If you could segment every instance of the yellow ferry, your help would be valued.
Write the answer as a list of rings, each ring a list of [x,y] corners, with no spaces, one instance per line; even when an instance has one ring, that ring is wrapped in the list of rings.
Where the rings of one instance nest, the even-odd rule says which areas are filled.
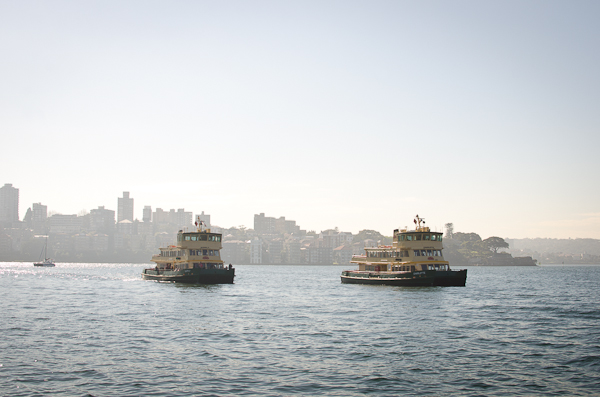
[[[156,267],[143,270],[142,278],[148,280],[201,284],[219,284],[234,283],[235,270],[230,263],[227,267],[221,259],[220,252],[222,245],[222,235],[218,233],[212,233],[210,229],[202,229],[203,222],[198,218],[196,224],[198,230],[191,232],[180,230],[177,235],[177,243],[168,247],[160,248],[160,253],[153,256],[151,260],[156,263]]]
[[[442,232],[432,232],[429,227],[424,226],[425,221],[417,215],[414,221],[416,227],[415,230],[399,229],[394,230],[393,244],[389,246],[366,247],[364,255],[355,255],[350,262],[358,265],[358,270],[343,271],[341,275],[342,283],[394,285],[399,286],[465,286],[466,282],[467,270],[451,270],[448,262],[444,260],[443,255]]]

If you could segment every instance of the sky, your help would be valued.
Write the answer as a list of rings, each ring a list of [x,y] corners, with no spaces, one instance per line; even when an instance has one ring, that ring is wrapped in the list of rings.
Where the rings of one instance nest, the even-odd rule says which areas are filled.
[[[453,223],[455,231],[507,238],[600,238],[600,5],[599,1],[427,1],[259,1],[20,1],[0,0],[0,132],[1,152],[0,185],[11,183],[20,190],[20,218],[33,203],[42,202],[51,213],[75,214],[102,206],[117,211],[117,199],[127,190],[134,199],[135,217],[141,219],[143,206],[210,213],[212,225],[253,227],[254,213],[296,221],[302,229],[319,231],[334,228],[355,233],[369,228],[391,236],[393,229],[410,226],[418,213],[434,231],[443,231],[445,223]]]

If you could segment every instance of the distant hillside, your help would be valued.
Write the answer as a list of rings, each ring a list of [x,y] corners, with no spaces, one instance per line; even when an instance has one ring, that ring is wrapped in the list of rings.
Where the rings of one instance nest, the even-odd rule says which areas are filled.
[[[600,240],[594,239],[552,239],[546,238],[524,239],[507,239],[504,240],[510,244],[509,252],[514,253],[528,252],[535,253],[550,253],[572,255],[579,255],[583,254],[592,255],[600,255]]]

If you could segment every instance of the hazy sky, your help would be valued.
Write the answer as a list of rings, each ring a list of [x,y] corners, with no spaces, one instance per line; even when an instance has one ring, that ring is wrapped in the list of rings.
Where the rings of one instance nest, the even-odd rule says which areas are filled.
[[[409,226],[417,213],[439,232],[445,223],[453,221],[456,231],[479,233],[483,237],[600,237],[600,1],[588,1],[104,1],[0,1],[0,127],[2,147],[0,186],[7,182],[20,189],[20,217],[36,201],[48,206],[48,210],[70,215],[102,206],[115,210],[124,190],[135,199],[135,216],[141,219],[143,206],[209,213],[215,226],[252,226],[255,213],[295,220],[303,229],[318,231],[336,226],[345,232],[372,228],[390,236],[394,228]]]

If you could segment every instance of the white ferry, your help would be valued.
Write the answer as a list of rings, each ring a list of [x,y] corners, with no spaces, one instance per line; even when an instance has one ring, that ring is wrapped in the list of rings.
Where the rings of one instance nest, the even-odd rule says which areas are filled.
[[[234,282],[235,270],[230,263],[227,267],[221,259],[220,252],[222,245],[222,235],[218,233],[212,233],[210,229],[203,229],[204,223],[198,218],[196,224],[198,230],[190,232],[179,231],[177,235],[177,244],[160,249],[160,254],[154,255],[151,260],[157,264],[154,268],[144,269],[142,275],[143,279],[150,280],[198,284],[230,284]]]
[[[451,270],[448,262],[443,259],[442,232],[432,232],[429,227],[424,226],[425,221],[417,215],[414,221],[416,227],[415,230],[399,229],[394,230],[393,242],[392,246],[365,247],[365,255],[355,255],[350,262],[358,265],[358,270],[343,271],[341,275],[341,283],[394,285],[399,286],[465,286],[466,282],[467,270]]]

